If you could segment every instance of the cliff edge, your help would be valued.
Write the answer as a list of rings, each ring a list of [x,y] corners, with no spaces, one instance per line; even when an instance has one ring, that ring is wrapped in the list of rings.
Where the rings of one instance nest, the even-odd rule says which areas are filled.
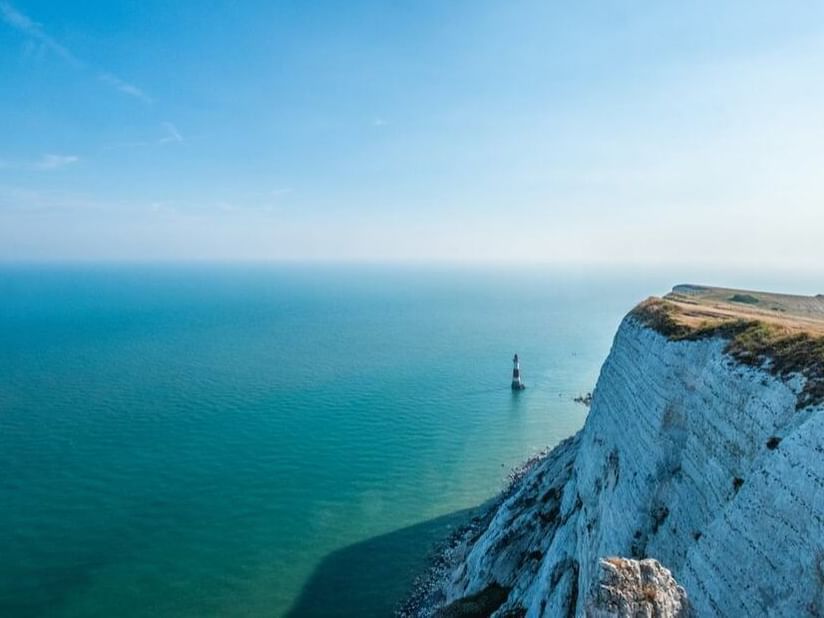
[[[416,615],[565,617],[570,616],[824,616],[824,297],[796,297],[696,286],[677,286],[670,295],[641,302],[622,322],[601,372],[584,428],[533,464],[482,523],[453,542],[427,595],[405,611]]]

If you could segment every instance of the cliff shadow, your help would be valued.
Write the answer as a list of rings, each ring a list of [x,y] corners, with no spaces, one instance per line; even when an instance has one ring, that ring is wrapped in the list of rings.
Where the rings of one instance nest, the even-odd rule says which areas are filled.
[[[351,545],[333,552],[324,558],[305,585],[298,598],[287,614],[287,618],[342,617],[391,617],[398,604],[410,593],[413,580],[424,572],[435,548],[458,527],[466,523],[479,512],[479,508],[469,508],[404,528]]]

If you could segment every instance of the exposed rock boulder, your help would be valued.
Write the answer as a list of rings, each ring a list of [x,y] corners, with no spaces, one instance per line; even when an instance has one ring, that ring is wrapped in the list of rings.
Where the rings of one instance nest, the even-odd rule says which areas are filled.
[[[690,614],[686,594],[683,588],[675,581],[670,572],[654,559],[639,560],[619,558],[608,558],[600,561],[600,575],[591,593],[585,609],[586,618],[688,618]]]

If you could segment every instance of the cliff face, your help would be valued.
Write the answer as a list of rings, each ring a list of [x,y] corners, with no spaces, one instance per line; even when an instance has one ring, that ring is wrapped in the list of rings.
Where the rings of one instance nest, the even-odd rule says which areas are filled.
[[[449,570],[435,597],[442,608],[493,588],[500,592],[495,616],[583,616],[604,591],[600,562],[603,557],[655,558],[668,569],[685,591],[696,616],[824,616],[824,408],[819,402],[797,408],[807,379],[799,374],[784,375],[737,361],[727,353],[729,342],[720,336],[674,341],[656,330],[632,313],[622,323],[598,381],[585,427],[533,467],[496,511],[484,532],[465,539],[451,552]]]

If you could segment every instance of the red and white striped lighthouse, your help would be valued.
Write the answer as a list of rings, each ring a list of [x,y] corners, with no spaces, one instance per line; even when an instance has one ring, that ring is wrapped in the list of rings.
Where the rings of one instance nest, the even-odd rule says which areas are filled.
[[[519,390],[523,390],[525,388],[525,384],[521,381],[520,370],[519,358],[517,352],[513,359],[513,370],[511,387],[513,391]]]

